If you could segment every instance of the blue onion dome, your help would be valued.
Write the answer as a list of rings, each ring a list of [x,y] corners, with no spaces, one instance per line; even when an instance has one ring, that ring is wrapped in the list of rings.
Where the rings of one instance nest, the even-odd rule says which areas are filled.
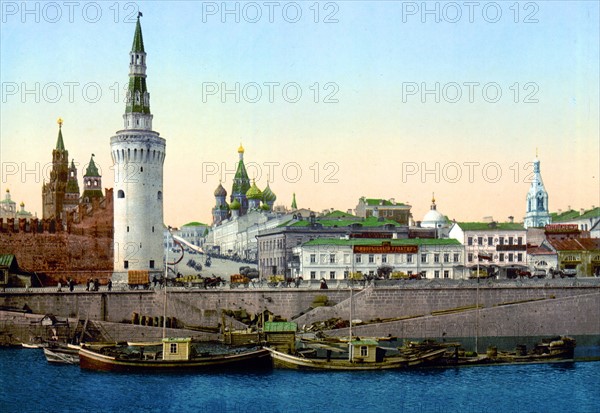
[[[241,207],[241,205],[238,199],[233,199],[235,200],[231,202],[229,206],[230,210],[239,210]]]
[[[249,190],[245,193],[248,199],[261,200],[262,198],[262,193],[260,189],[258,188],[253,179],[253,183]]]
[[[225,197],[227,196],[227,192],[220,182],[219,185],[214,192],[214,196],[217,197]]]

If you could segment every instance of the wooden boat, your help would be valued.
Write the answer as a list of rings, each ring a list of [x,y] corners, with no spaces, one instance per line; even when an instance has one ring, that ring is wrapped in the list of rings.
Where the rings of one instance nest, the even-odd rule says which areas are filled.
[[[509,352],[503,351],[499,351],[494,347],[489,347],[486,354],[466,353],[459,352],[457,348],[454,353],[448,353],[441,361],[441,365],[451,366],[486,365],[529,363],[538,363],[568,361],[573,359],[576,345],[576,340],[570,337],[565,336],[561,337],[555,337],[543,340],[535,346],[529,353],[524,345],[517,345],[515,351]]]
[[[141,352],[129,353],[115,347],[109,348],[104,352],[91,350],[84,346],[79,350],[80,366],[83,369],[106,371],[132,372],[141,371],[167,372],[174,371],[204,371],[234,369],[258,369],[271,367],[269,353],[266,349],[254,347],[252,348],[238,349],[224,353],[205,353],[197,354],[192,345],[190,338],[164,338],[162,342],[162,351],[150,352],[144,352],[143,347]]]
[[[385,357],[386,350],[378,346],[378,341],[367,339],[350,341],[347,358],[332,358],[330,353],[343,351],[338,347],[332,347],[322,343],[319,347],[327,350],[327,357],[323,358],[311,357],[301,350],[295,355],[287,354],[271,348],[267,348],[271,354],[274,367],[290,369],[303,370],[354,371],[400,369],[404,369],[432,364],[443,357],[448,348],[448,345],[429,346],[418,351],[413,349],[407,352],[400,351],[397,355]]]
[[[46,358],[49,363],[62,364],[70,364],[74,365],[79,364],[79,346],[65,345],[51,345],[43,348],[44,354]]]

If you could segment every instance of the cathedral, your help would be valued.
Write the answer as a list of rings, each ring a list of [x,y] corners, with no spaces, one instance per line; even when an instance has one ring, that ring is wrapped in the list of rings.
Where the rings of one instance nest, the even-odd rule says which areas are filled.
[[[274,202],[277,198],[271,189],[268,182],[265,189],[261,191],[253,180],[251,186],[244,162],[244,149],[241,144],[238,150],[238,163],[233,181],[232,190],[230,197],[230,203],[226,203],[227,192],[220,182],[214,193],[216,203],[212,210],[213,220],[213,225],[217,225],[229,218],[237,218],[245,215],[251,211],[272,211]]]
[[[56,146],[52,153],[52,167],[49,181],[44,183],[42,187],[42,197],[43,219],[53,219],[66,221],[67,213],[71,211],[76,211],[80,204],[91,204],[94,198],[101,200],[104,196],[102,190],[101,176],[93,160],[93,154],[84,177],[84,194],[80,196],[77,171],[73,158],[69,164],[69,154],[65,147],[62,131],[63,120],[58,118],[59,131]],[[93,188],[89,187],[93,181]]]

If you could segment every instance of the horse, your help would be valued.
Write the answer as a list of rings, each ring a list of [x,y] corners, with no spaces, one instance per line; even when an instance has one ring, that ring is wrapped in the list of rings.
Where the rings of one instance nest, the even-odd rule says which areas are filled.
[[[223,282],[223,281],[221,277],[216,277],[212,276],[214,277],[207,277],[203,279],[204,283],[204,289],[212,288],[216,288],[220,286]]]

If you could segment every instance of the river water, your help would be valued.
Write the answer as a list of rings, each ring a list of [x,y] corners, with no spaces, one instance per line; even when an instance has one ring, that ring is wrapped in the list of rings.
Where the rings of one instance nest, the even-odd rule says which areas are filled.
[[[426,369],[407,371],[338,373],[316,373],[276,370],[258,373],[205,374],[122,374],[82,371],[76,366],[48,365],[41,350],[0,348],[0,411],[4,413],[15,412],[251,412],[427,412],[442,413],[513,412],[517,413],[538,412],[600,412],[600,361],[439,369]]]

